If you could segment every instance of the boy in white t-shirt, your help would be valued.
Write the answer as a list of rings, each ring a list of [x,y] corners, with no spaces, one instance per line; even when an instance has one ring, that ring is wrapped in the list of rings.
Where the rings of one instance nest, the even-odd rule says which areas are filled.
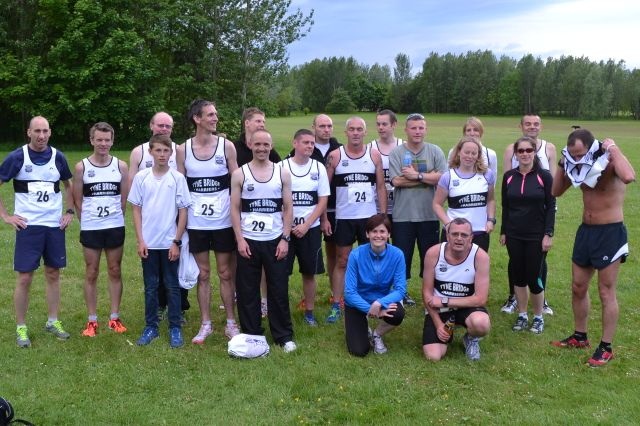
[[[149,143],[149,151],[154,160],[154,167],[138,172],[134,177],[128,198],[133,207],[133,219],[137,241],[137,251],[142,260],[142,264],[145,293],[145,327],[136,344],[147,345],[158,336],[158,288],[160,275],[162,275],[167,291],[170,347],[175,348],[183,346],[181,326],[181,303],[178,278],[178,269],[181,241],[186,226],[187,212],[191,200],[186,180],[182,174],[170,168],[168,164],[172,151],[171,139],[166,135],[153,135]]]

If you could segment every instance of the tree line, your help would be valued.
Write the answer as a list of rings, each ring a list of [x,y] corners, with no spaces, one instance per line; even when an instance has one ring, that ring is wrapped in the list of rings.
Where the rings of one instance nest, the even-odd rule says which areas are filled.
[[[529,54],[518,60],[505,56],[497,57],[489,50],[468,52],[464,55],[431,53],[425,60],[419,73],[412,77],[410,58],[405,54],[397,54],[393,71],[387,66],[358,64],[354,58],[334,57],[315,60],[292,69],[287,74],[287,84],[294,88],[291,92],[298,95],[291,102],[288,112],[306,108],[312,111],[343,112],[389,108],[401,112],[418,111],[428,113],[462,113],[470,115],[519,115],[528,111],[546,115],[588,119],[599,119],[617,117],[632,117],[640,120],[640,69],[626,69],[624,61],[594,62],[585,57],[562,56],[544,61]]]
[[[240,114],[246,106],[258,106],[270,116],[287,115],[296,112],[354,112],[390,108],[398,112],[455,113],[484,115],[519,114],[532,110],[540,114],[584,118],[633,117],[640,120],[640,69],[628,70],[623,61],[594,62],[584,57],[537,58],[529,54],[518,60],[504,56],[497,58],[491,51],[477,51],[464,54],[430,54],[414,76],[409,56],[398,53],[393,69],[387,65],[358,63],[353,57],[329,57],[289,68],[286,47],[305,36],[313,26],[313,14],[290,9],[291,0],[49,0],[13,0],[0,3],[0,114],[3,118],[0,134],[2,143],[22,140],[28,119],[36,113],[48,117],[61,143],[74,144],[86,141],[88,127],[97,121],[110,121],[122,139],[132,144],[148,137],[148,121],[153,112],[164,109],[176,119],[174,134],[180,138],[191,131],[184,114],[189,102],[197,97],[216,100],[220,115],[219,128],[233,138],[240,133]]]

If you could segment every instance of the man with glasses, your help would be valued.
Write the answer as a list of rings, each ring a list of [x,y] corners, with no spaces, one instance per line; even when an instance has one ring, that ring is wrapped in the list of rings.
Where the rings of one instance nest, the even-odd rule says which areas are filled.
[[[541,122],[541,118],[536,114],[525,114],[521,119],[519,126],[522,132],[523,136],[527,136],[536,141],[536,156],[539,158],[541,167],[550,172],[552,176],[555,176],[556,170],[556,149],[554,145],[539,137],[543,127]],[[505,151],[503,159],[503,173],[519,166],[519,163],[513,149],[514,143],[508,145]],[[509,285],[509,296],[501,308],[501,312],[512,313],[516,312],[517,303],[515,297],[513,285]],[[546,291],[547,265],[545,257],[542,264],[541,281]],[[553,315],[553,311],[545,297],[543,308],[543,313],[549,315]]]
[[[146,142],[133,149],[130,155],[129,170],[129,188],[135,175],[140,171],[148,168],[152,168],[154,162],[149,150],[149,142]],[[151,118],[149,126],[153,135],[166,135],[170,137],[173,129],[173,118],[167,113],[162,111],[157,113]],[[167,300],[166,289],[163,283],[162,275],[158,287],[159,316],[161,320],[167,308]],[[188,300],[188,290],[181,288],[180,290],[181,296],[182,322],[185,322],[184,312],[190,308],[190,304]],[[172,140],[172,153],[168,163],[170,168],[177,170],[176,153],[176,144]]]
[[[428,249],[439,242],[440,227],[438,218],[432,208],[432,203],[436,187],[441,176],[447,169],[446,159],[441,148],[433,144],[424,141],[427,131],[427,124],[424,116],[420,114],[411,114],[406,119],[405,130],[407,138],[404,144],[395,148],[391,153],[389,159],[389,174],[394,190],[393,229],[393,243],[404,252],[407,282],[411,277],[411,268],[416,240],[420,259],[420,277],[424,268],[424,257]],[[408,291],[409,287],[407,284],[407,298],[410,299]]]
[[[479,338],[486,336],[490,329],[490,320],[486,306],[489,289],[489,257],[487,253],[472,242],[473,233],[471,223],[465,218],[454,218],[447,227],[447,241],[432,247],[428,250],[425,262],[423,286],[423,298],[426,310],[423,332],[423,351],[426,358],[433,361],[440,361],[447,352],[448,344],[452,342],[455,326],[461,326],[467,329],[462,339],[466,355],[472,362],[480,359]]]

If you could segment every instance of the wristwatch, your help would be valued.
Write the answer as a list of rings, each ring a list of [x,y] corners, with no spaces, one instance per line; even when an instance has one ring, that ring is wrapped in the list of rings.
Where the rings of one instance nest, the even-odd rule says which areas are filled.
[[[447,296],[443,296],[445,297],[441,297],[441,302],[443,307],[447,308],[448,307],[449,299]]]
[[[174,239],[173,242],[179,249],[182,245],[182,241],[177,239]]]
[[[283,240],[288,243],[291,241],[291,236],[289,235],[282,235],[281,238],[281,240]]]
[[[551,237],[551,239],[554,235],[553,231],[548,231],[550,232],[546,232],[545,235]]]
[[[487,221],[493,223],[495,226],[497,222],[496,219],[497,218],[493,218],[489,217],[488,216]]]
[[[422,173],[418,173],[418,181],[422,182],[423,181],[423,177],[424,177]]]
[[[75,210],[70,208],[68,209],[67,209],[65,213],[73,215],[75,215]]]

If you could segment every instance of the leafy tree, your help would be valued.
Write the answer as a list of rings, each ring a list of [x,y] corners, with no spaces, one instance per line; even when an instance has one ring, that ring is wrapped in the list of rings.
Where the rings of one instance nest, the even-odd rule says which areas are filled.
[[[355,111],[356,107],[346,90],[341,88],[337,88],[334,92],[331,100],[326,106],[326,112],[331,113],[347,113]]]
[[[598,119],[603,118],[609,113],[611,100],[613,96],[613,91],[611,83],[606,83],[603,78],[603,69],[599,66],[594,66],[584,80],[584,92],[580,104],[580,116],[589,119]]]

